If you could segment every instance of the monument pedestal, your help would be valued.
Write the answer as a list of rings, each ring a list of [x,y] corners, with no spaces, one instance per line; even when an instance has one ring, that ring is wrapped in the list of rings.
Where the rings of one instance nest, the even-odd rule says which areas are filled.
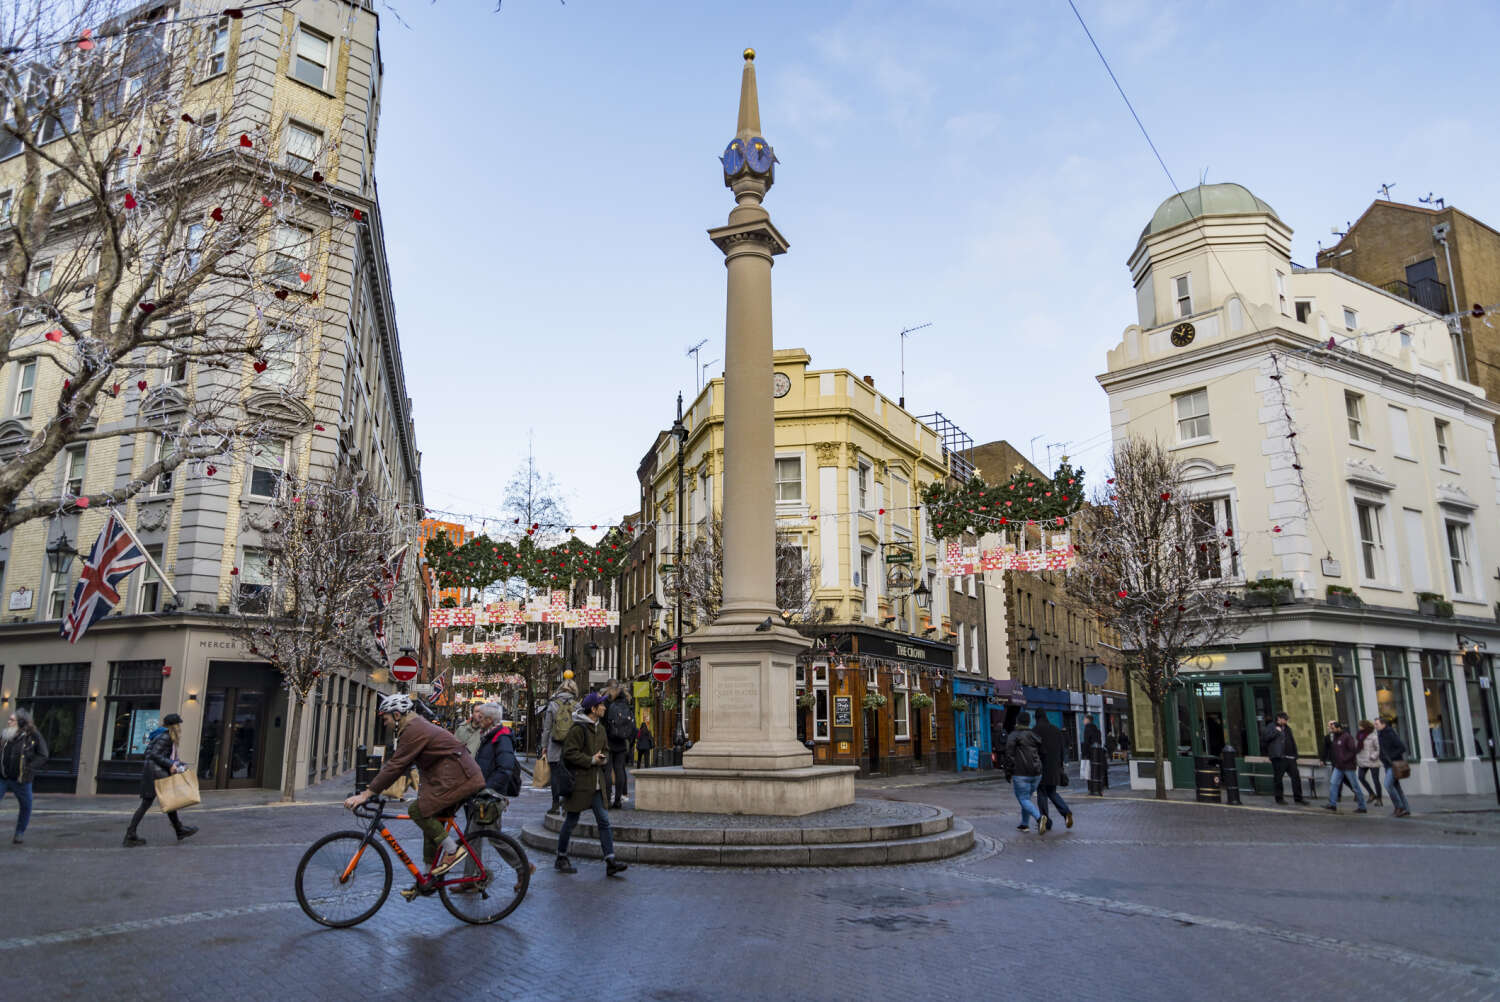
[[[700,658],[700,732],[703,738],[684,754],[682,767],[636,771],[635,805],[638,810],[798,816],[850,804],[854,801],[854,767],[813,766],[811,752],[794,737],[795,658],[810,642],[784,625],[761,631],[749,623],[720,621],[688,638]]]

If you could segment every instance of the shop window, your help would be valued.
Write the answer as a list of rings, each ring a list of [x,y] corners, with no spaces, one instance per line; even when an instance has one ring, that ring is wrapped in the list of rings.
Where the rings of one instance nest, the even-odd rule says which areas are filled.
[[[1489,721],[1500,722],[1500,704],[1496,700],[1496,691],[1493,670],[1493,655],[1481,655],[1479,667],[1472,671],[1465,669],[1465,675],[1471,723],[1470,732],[1473,736],[1473,754],[1481,758],[1488,757],[1490,736],[1484,704],[1489,703]],[[1480,678],[1487,678],[1491,681],[1488,687],[1481,686]]]
[[[1352,732],[1357,729],[1357,723],[1364,716],[1356,650],[1353,646],[1335,646],[1333,650],[1334,668],[1334,700],[1337,718]]]
[[[1426,710],[1426,721],[1436,758],[1440,760],[1461,759],[1463,754],[1458,738],[1456,701],[1452,679],[1451,659],[1446,651],[1423,651],[1421,658],[1423,681],[1423,699]]]
[[[894,739],[899,741],[910,739],[910,711],[909,694],[905,691],[893,691],[890,702],[893,724]]]
[[[38,766],[39,774],[75,776],[78,771],[78,753],[89,681],[90,663],[21,665],[19,690],[16,697],[16,705],[29,711],[49,750],[50,757]]]
[[[165,662],[160,660],[111,661],[108,696],[104,720],[104,745],[101,757],[101,768],[111,763],[142,762],[149,734],[160,725],[161,709],[162,672]]]
[[[828,670],[826,664],[815,664],[814,669],[813,689],[815,698],[814,709],[814,740],[826,742],[830,739],[829,713]]]
[[[1378,712],[1383,717],[1394,715],[1396,719],[1395,727],[1407,749],[1407,758],[1412,761],[1420,760],[1420,746],[1415,741],[1410,709],[1411,705],[1408,688],[1408,672],[1405,649],[1378,647],[1372,651]]]

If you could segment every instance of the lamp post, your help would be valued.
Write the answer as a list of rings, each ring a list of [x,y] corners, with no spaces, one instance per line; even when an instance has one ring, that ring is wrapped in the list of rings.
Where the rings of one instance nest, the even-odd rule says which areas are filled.
[[[682,395],[679,391],[677,399],[677,414],[671,432],[677,443],[677,490],[676,505],[677,515],[675,563],[678,567],[678,585],[676,599],[675,623],[676,677],[677,702],[676,719],[673,737],[674,764],[680,765],[683,747],[686,743],[685,732],[683,725],[684,711],[683,675],[685,670],[682,631],[684,590],[682,586],[685,563],[685,542],[684,477],[685,449],[688,432],[682,418]]]
[[[660,690],[665,687],[658,683],[654,683],[651,691],[656,692],[651,715],[657,726],[654,730],[656,742],[652,750],[652,761],[654,765],[661,766],[662,750],[665,735],[663,725],[663,709],[661,705]],[[656,638],[656,617],[666,608],[653,596],[649,606],[649,614],[647,633],[647,651],[650,652]]]

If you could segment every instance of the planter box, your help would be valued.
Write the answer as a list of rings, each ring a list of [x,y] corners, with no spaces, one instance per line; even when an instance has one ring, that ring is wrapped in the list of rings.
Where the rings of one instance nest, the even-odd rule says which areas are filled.
[[[1362,600],[1358,595],[1339,593],[1329,593],[1326,598],[1328,605],[1349,608],[1362,608],[1364,604]]]
[[[1418,611],[1421,615],[1447,619],[1453,618],[1454,612],[1452,603],[1445,600],[1430,601],[1422,599],[1418,606]]]
[[[1289,589],[1247,589],[1243,597],[1243,604],[1247,607],[1263,607],[1290,604],[1293,600],[1293,592]]]

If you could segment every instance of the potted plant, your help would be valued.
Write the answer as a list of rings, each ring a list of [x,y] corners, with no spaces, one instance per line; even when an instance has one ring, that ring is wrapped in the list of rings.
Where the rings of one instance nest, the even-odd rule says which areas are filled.
[[[1363,606],[1362,600],[1351,588],[1337,585],[1328,585],[1326,589],[1326,599],[1329,605],[1351,608],[1359,608]]]
[[[649,695],[644,695],[637,698],[636,705],[641,708],[648,709],[653,708],[655,704],[655,700],[653,696]]]
[[[927,694],[918,692],[912,695],[910,699],[910,704],[913,709],[920,711],[929,709],[934,705],[934,701],[933,697]]]
[[[1453,618],[1453,605],[1440,594],[1429,592],[1418,592],[1419,614],[1441,618]]]
[[[1293,598],[1293,583],[1291,579],[1283,578],[1263,578],[1245,582],[1244,606],[1251,607],[1274,606],[1291,602]]]
[[[958,697],[952,701],[952,707],[955,712],[966,712],[969,708],[969,702],[966,698]]]
[[[691,710],[695,710],[701,705],[701,694],[693,693],[686,696],[684,699],[686,707]]]
[[[816,697],[814,693],[810,692],[805,692],[797,697],[796,704],[800,710],[808,710],[814,708],[816,704]]]
[[[676,710],[678,706],[678,701],[676,696],[671,694],[664,694],[661,698],[661,705],[665,710],[672,711]]]
[[[888,701],[886,696],[878,691],[871,690],[864,693],[862,701],[863,708],[866,710],[878,709],[885,706]]]

